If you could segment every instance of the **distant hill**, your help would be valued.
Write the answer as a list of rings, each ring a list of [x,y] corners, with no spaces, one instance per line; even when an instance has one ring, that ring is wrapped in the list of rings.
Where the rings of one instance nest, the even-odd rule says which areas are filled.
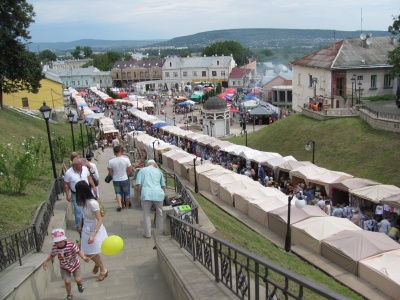
[[[152,46],[198,47],[204,47],[211,43],[226,40],[233,40],[237,41],[247,48],[270,48],[301,45],[302,46],[320,44],[328,44],[335,40],[360,37],[361,31],[343,31],[329,30],[307,29],[279,29],[257,28],[255,29],[236,29],[209,31],[181,37],[177,37],[170,40],[156,43]],[[378,37],[387,36],[391,35],[386,31],[372,31],[365,30],[362,32]]]
[[[29,44],[29,49],[35,52],[47,49],[55,51],[58,53],[66,52],[78,46],[90,46],[95,51],[101,52],[106,50],[127,51],[132,51],[136,48],[179,47],[198,48],[202,48],[213,42],[228,40],[233,40],[237,41],[247,48],[256,49],[264,48],[275,49],[281,49],[287,47],[294,47],[311,48],[315,46],[325,46],[337,40],[349,38],[356,38],[360,36],[361,31],[342,31],[330,30],[308,29],[279,29],[257,28],[255,29],[238,29],[218,30],[198,33],[186,36],[178,37],[168,40],[157,39],[153,40],[107,40],[85,39],[68,42],[42,43],[35,43]],[[363,32],[376,37],[389,36],[390,34],[385,31],[374,31],[364,30]]]

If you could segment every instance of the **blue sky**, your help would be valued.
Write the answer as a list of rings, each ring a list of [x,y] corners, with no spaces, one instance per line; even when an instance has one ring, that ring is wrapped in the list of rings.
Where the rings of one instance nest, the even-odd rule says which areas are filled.
[[[33,6],[36,14],[35,21],[30,28],[32,42],[66,42],[83,39],[129,40],[168,39],[208,31],[224,29],[245,28],[273,28],[320,29],[356,31],[361,29],[361,8],[362,10],[362,30],[381,30],[386,31],[388,26],[393,23],[392,16],[400,14],[400,4],[398,0],[352,0],[332,0],[248,0],[244,1],[224,0],[177,0],[173,1],[147,0],[120,0],[116,1],[102,0],[27,0]]]

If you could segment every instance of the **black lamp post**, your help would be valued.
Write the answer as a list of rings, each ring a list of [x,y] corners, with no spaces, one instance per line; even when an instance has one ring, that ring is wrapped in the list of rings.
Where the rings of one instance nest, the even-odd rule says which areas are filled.
[[[315,142],[311,140],[309,140],[305,146],[305,148],[308,152],[309,151],[312,149],[312,162],[314,165],[315,151]],[[312,144],[312,145],[310,144],[311,142]]]
[[[195,193],[198,193],[198,184],[197,180],[196,167],[196,161],[198,157],[196,156],[197,157],[193,158],[194,172],[194,185]]]
[[[244,130],[245,136],[245,145],[247,148],[248,144],[247,133],[247,130]]]
[[[89,134],[88,125],[88,121],[86,120],[85,120],[84,124],[85,123],[87,138],[89,151],[91,151],[90,144],[91,144],[91,140]]]
[[[173,117],[174,127],[176,125],[175,120],[176,120],[175,116]]]
[[[159,146],[160,145],[160,141],[158,140],[154,140],[153,143],[153,155],[155,161],[156,159],[155,148],[155,144],[157,141]]]
[[[165,123],[166,122],[167,116],[164,110]]]
[[[359,80],[358,84],[359,94],[358,100],[358,104],[361,104],[361,88],[362,84]]]
[[[84,143],[83,139],[83,135],[82,126],[83,120],[80,116],[78,119],[78,122],[80,126],[81,139],[82,151],[82,158],[85,158]]]
[[[291,201],[293,198],[293,194],[292,194],[288,196],[288,206],[287,225],[287,229],[285,241],[285,251],[288,252],[291,250],[291,230],[290,226],[291,208]],[[295,206],[300,209],[304,207],[306,205],[306,201],[304,199],[300,199],[296,198]]]
[[[210,126],[211,131],[210,129],[211,135],[212,138],[212,134],[213,130],[212,130],[214,125],[215,125],[211,120],[210,123],[209,122]]]
[[[73,149],[74,153],[76,151],[75,146],[74,134],[73,125],[74,114],[70,110],[67,116],[71,126],[72,140],[73,145]]]
[[[104,124],[100,123],[100,137],[102,141],[104,137],[103,129],[103,125]]]
[[[48,106],[47,107],[46,102],[43,102],[43,105],[39,110],[41,113],[46,123],[47,132],[48,136],[49,145],[51,157],[52,166],[54,179],[58,178],[57,177],[57,174],[55,164],[54,154],[52,144],[50,131],[49,124],[49,120],[51,112],[52,109]]]

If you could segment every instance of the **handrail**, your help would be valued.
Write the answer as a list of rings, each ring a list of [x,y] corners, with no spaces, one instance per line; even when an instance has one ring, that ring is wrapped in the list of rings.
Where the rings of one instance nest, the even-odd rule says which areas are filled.
[[[59,177],[52,181],[52,185],[48,195],[47,201],[41,206],[35,219],[32,225],[22,229],[19,231],[11,234],[4,237],[0,237],[0,272],[4,270],[14,263],[18,261],[21,267],[22,265],[22,258],[32,252],[40,252],[42,248],[45,237],[48,234],[47,231],[49,223],[54,211],[55,201],[58,200],[58,195],[63,192],[63,177]]]
[[[171,233],[171,237],[179,243],[180,247],[188,251],[191,255],[209,271],[213,274],[217,283],[221,282],[223,284],[237,296],[241,299],[304,299],[308,296],[303,293],[315,293],[319,298],[330,299],[347,299],[346,297],[313,282],[302,276],[283,268],[207,232],[183,220],[172,215],[169,215],[170,219]]]

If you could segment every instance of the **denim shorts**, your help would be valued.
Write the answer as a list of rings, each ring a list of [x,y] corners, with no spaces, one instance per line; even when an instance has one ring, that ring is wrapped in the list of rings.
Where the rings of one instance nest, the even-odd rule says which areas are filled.
[[[113,181],[114,189],[116,196],[124,196],[124,198],[129,199],[130,199],[130,183],[128,178],[127,180],[123,181]]]

